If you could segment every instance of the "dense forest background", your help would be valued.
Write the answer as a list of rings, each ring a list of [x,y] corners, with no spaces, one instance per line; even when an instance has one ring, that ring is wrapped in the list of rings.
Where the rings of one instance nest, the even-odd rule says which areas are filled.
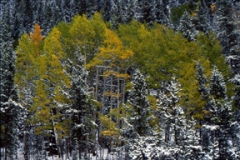
[[[240,2],[235,0],[102,0],[0,0],[0,139],[0,157],[5,160],[22,159],[29,160],[34,159],[41,160],[56,156],[60,159],[119,159],[188,160],[192,159],[213,160],[240,159],[240,8]]]

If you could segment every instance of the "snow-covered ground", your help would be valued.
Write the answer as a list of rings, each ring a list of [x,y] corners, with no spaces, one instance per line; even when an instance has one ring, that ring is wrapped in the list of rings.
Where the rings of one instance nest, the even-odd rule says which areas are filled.
[[[98,152],[98,156],[92,156],[94,155],[90,154],[90,159],[93,160],[113,160],[120,159],[116,157],[118,156],[113,154],[108,154],[108,153],[107,149],[102,149]],[[69,155],[68,157],[65,153],[63,157],[60,157],[57,155],[47,157],[47,159],[45,160],[70,160],[73,158]],[[23,145],[20,145],[18,150],[18,154],[16,158],[16,160],[24,160],[23,147]],[[30,155],[30,160],[37,160],[37,158],[34,154]],[[1,148],[1,158],[5,157],[4,156],[4,154],[5,150]]]

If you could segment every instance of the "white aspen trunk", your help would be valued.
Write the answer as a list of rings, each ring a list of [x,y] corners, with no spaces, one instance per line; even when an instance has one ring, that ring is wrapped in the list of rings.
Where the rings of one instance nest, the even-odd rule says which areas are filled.
[[[96,80],[96,84],[95,95],[95,99],[98,100],[98,85],[99,81],[98,83],[99,76],[98,69],[98,65],[97,67],[97,71]]]
[[[52,127],[53,129],[55,142],[58,150],[57,153],[58,151],[58,156],[60,156],[59,150],[58,139],[58,135],[56,131],[55,124],[54,120],[51,120],[52,124]],[[53,117],[53,112],[51,108],[51,114]]]
[[[113,92],[112,85],[113,87],[113,76],[111,74],[111,83],[110,90],[110,94],[114,93]],[[112,95],[111,95],[110,96],[110,112],[112,109]],[[110,114],[110,120],[112,120],[112,116]]]

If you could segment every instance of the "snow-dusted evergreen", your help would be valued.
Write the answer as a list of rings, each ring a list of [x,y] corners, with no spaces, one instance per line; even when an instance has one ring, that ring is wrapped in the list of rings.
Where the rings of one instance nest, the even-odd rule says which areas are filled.
[[[190,14],[186,11],[185,11],[180,20],[180,23],[177,29],[177,31],[181,32],[183,36],[187,38],[187,39],[193,41],[191,40],[195,40],[197,33],[197,31],[193,23],[192,22]]]
[[[151,132],[152,132],[148,123],[148,122],[151,117],[149,116],[150,114],[149,102],[147,98],[147,86],[143,76],[138,69],[137,69],[133,75],[132,80],[133,89],[131,91],[130,89],[129,95],[128,102],[132,107],[131,114],[129,118],[129,122],[132,126],[133,125],[135,131],[141,136],[151,134]]]
[[[8,159],[12,160],[17,158],[17,150],[19,146],[19,134],[21,134],[20,130],[21,122],[22,122],[20,118],[22,110],[22,106],[17,102],[19,101],[16,87],[14,85],[15,61],[16,55],[13,49],[13,44],[14,40],[12,36],[13,26],[14,28],[13,21],[13,14],[14,10],[13,9],[14,4],[12,0],[9,4],[3,2],[2,8],[4,11],[0,18],[2,24],[0,24],[0,125],[1,129],[0,134],[1,137],[0,142],[0,147],[5,148],[5,152],[2,156]]]
[[[73,101],[69,109],[65,112],[70,115],[72,120],[71,132],[71,136],[73,144],[73,150],[72,152],[73,156],[73,160],[77,160],[82,158],[87,159],[88,154],[91,148],[94,150],[94,145],[95,141],[94,138],[96,134],[96,130],[95,129],[97,126],[94,119],[94,106],[90,104],[90,96],[88,90],[87,79],[88,73],[84,66],[85,61],[85,57],[79,52],[78,48],[74,53],[74,62],[68,59],[67,66],[67,73],[71,80],[71,88],[69,92],[69,98]],[[84,153],[83,158],[79,151]]]
[[[209,88],[210,92],[210,96],[208,98],[208,102],[206,105],[206,110],[207,112],[204,118],[203,125],[201,130],[202,132],[202,143],[203,147],[208,159],[237,159],[238,152],[238,148],[234,147],[236,142],[234,142],[237,132],[233,131],[238,129],[236,122],[233,116],[232,104],[232,100],[227,97],[226,90],[226,85],[222,75],[215,66],[210,78],[210,84]]]
[[[234,32],[236,26],[235,25],[233,19],[233,10],[232,5],[233,7],[233,1],[225,0],[217,0],[217,4],[216,9],[217,9],[216,14],[217,14],[216,23],[216,30],[218,37],[220,40],[221,44],[223,47],[223,53],[226,55],[236,55],[237,49],[236,51],[236,46],[238,42],[235,40],[237,40],[239,35],[236,35],[238,34]]]
[[[206,0],[201,0],[200,3],[199,8],[197,13],[198,15],[198,23],[196,27],[196,29],[202,31],[206,34],[208,34],[210,30],[210,17],[208,13],[209,13],[209,9],[206,4],[205,1]]]
[[[157,104],[160,112],[159,113],[160,124],[162,129],[162,140],[161,145],[165,151],[161,156],[166,158],[175,159],[173,158],[180,159],[201,159],[203,155],[201,147],[199,143],[200,138],[197,134],[195,127],[196,123],[194,119],[187,119],[184,113],[183,108],[178,104],[181,98],[179,94],[181,87],[180,83],[174,78],[168,82],[164,82],[162,85],[163,89],[160,92]]]
[[[156,3],[156,22],[163,24],[166,24],[167,26],[171,26],[171,22],[169,8],[170,8],[168,2],[164,0],[157,0]]]
[[[203,147],[203,149],[205,153],[205,159],[216,159],[223,158],[223,151],[227,157],[226,149],[229,147],[224,146],[218,147],[223,144],[227,145],[229,143],[225,143],[227,142],[231,143],[231,136],[229,136],[227,140],[227,138],[224,134],[230,134],[230,119],[225,120],[227,119],[225,118],[230,118],[231,112],[230,102],[226,99],[226,87],[222,74],[218,71],[216,67],[212,70],[212,74],[210,78],[210,84],[209,88],[206,88],[206,91],[210,90],[209,91],[207,95],[202,94],[202,96],[207,102],[205,107],[205,111],[204,120],[202,121],[201,136],[201,143]],[[222,148],[226,148],[224,149],[222,151]],[[202,91],[200,90],[203,93]]]
[[[131,80],[133,87],[129,92],[128,104],[127,104],[126,108],[130,114],[125,123],[125,127],[123,133],[122,133],[125,138],[127,142],[126,151],[127,153],[126,158],[129,159],[146,159],[148,158],[151,151],[148,145],[150,145],[149,142],[152,143],[156,143],[156,139],[153,135],[153,130],[150,126],[149,122],[152,118],[150,112],[150,106],[149,102],[147,98],[147,86],[144,77],[137,68],[133,75]]]
[[[210,92],[207,86],[207,77],[205,76],[204,69],[203,69],[201,64],[199,61],[196,66],[196,77],[198,81],[199,85],[199,89],[198,89],[203,99],[207,99],[210,93],[208,92]]]
[[[216,96],[216,98],[225,98],[226,96],[226,85],[222,75],[215,66],[212,72],[212,74],[210,78],[210,94]]]

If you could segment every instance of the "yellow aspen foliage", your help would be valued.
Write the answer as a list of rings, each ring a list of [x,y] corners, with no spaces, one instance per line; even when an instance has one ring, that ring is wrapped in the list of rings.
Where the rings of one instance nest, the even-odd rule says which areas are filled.
[[[76,15],[73,19],[71,23],[67,24],[63,22],[59,23],[57,27],[61,33],[61,39],[63,43],[64,51],[65,51],[67,55],[66,56],[74,61],[74,53],[77,46],[80,50],[80,53],[85,56],[86,56],[86,63],[87,63],[91,60],[92,60],[95,55],[95,54],[99,52],[99,47],[103,45],[103,42],[105,38],[105,33],[106,25],[102,18],[100,13],[96,13],[89,19],[87,19],[85,15],[79,16],[81,15]]]
[[[120,135],[120,131],[118,127],[117,127],[115,122],[111,121],[111,119],[104,115],[100,114],[99,113],[99,118],[101,122],[101,124],[103,128],[101,132],[102,137],[103,136],[110,137],[114,136],[112,137],[118,138]]]
[[[69,78],[66,75],[63,71],[63,67],[61,63],[61,61],[64,57],[65,56],[60,38],[61,33],[60,32],[57,28],[54,28],[49,34],[44,41],[44,45],[43,50],[44,48],[44,53],[45,63],[47,67],[46,70],[45,74],[47,74],[47,76],[51,83],[60,85],[63,81],[66,86],[69,86],[70,82]]]
[[[70,28],[70,34],[73,40],[80,45],[87,45],[88,43],[92,43],[91,39],[92,41],[93,37],[94,39],[95,33],[92,26],[91,26],[89,21],[87,19],[85,15],[80,16],[78,15],[73,18],[73,22]]]
[[[32,71],[28,72],[30,69],[34,64],[36,56],[35,54],[36,48],[30,40],[30,38],[27,34],[23,34],[20,39],[19,41],[19,45],[16,50],[17,57],[16,60],[16,70],[15,79],[15,83],[19,85],[22,84],[23,80],[27,81],[32,78],[33,78],[35,74],[36,73]]]
[[[41,57],[36,54],[37,53],[39,52],[39,48],[32,42],[30,37],[27,33],[23,34],[19,40],[19,44],[16,50],[16,54],[17,54],[15,66],[16,66],[16,70],[14,78],[15,84],[18,85],[19,93],[20,98],[24,98],[26,93],[24,93],[24,89],[33,90],[32,88],[34,87],[32,82],[33,82],[38,79],[39,79],[40,75],[39,72],[40,68],[38,68],[39,60]]]
[[[126,46],[126,48],[131,49],[135,53],[132,59],[132,65],[136,68],[140,68],[143,74],[148,76],[147,81],[150,88],[156,88],[160,87],[162,81],[168,81],[173,76],[177,77],[181,84],[182,88],[181,92],[182,102],[181,100],[182,105],[190,111],[195,110],[195,117],[202,119],[203,106],[207,103],[202,100],[198,90],[199,86],[196,82],[196,71],[195,66],[199,60],[206,71],[206,76],[209,77],[211,69],[213,65],[219,66],[220,70],[226,74],[224,75],[229,75],[229,70],[222,54],[221,53],[221,49],[219,42],[214,34],[205,35],[202,33],[199,34],[196,41],[190,42],[179,33],[177,33],[163,25],[155,24],[152,28],[148,28],[145,25],[134,22],[127,25],[120,25],[118,31],[120,38]]]
[[[44,135],[50,130],[54,130],[54,132],[58,132],[59,136],[70,133],[68,131],[70,121],[66,117],[64,121],[61,117],[64,115],[60,114],[61,107],[70,102],[69,101],[68,97],[64,96],[63,89],[70,87],[70,81],[64,72],[62,64],[62,61],[65,57],[62,44],[60,40],[61,33],[57,28],[53,28],[53,29],[45,39],[41,36],[41,30],[39,26],[35,25],[34,32],[29,35],[25,34],[21,37],[19,41],[19,45],[17,49],[16,71],[15,78],[15,82],[18,86],[19,90],[27,89],[31,90],[33,95],[32,99],[33,103],[27,108],[33,115],[31,119],[29,119],[29,123],[36,126],[36,134]],[[20,97],[23,98],[25,93],[20,92]],[[42,54],[35,54],[40,53]]]
[[[127,60],[131,58],[134,54],[130,49],[125,49],[122,42],[119,38],[117,34],[112,31],[108,29],[106,29],[105,35],[106,33],[106,38],[104,41],[104,47],[101,47],[99,52],[89,64],[87,64],[87,68],[90,68],[97,65],[104,65],[113,67],[117,67],[124,68],[125,63],[126,65]]]
[[[50,105],[51,107],[51,102],[46,91],[46,87],[42,81],[40,80],[39,80],[35,82],[36,86],[35,92],[35,96],[33,99],[33,104],[29,109],[30,113],[34,113],[34,115],[29,121],[29,123],[36,126],[36,134],[43,135],[47,135],[47,130],[53,129],[52,128],[52,124],[50,120],[51,118],[51,113],[50,115],[51,110]]]
[[[96,34],[95,35],[94,29],[90,24],[90,22],[86,17],[85,15],[80,16],[78,15],[73,18],[73,22],[71,26],[70,27],[70,32],[69,30],[72,39],[72,43],[79,46],[81,50],[82,54],[88,54],[87,52],[91,51],[89,50],[94,43],[93,42],[95,41],[93,41]]]
[[[62,57],[63,59],[64,54],[60,38],[61,34],[59,30],[55,27],[54,26],[53,30],[52,30],[44,41],[44,53],[47,54],[55,55],[61,59]]]
[[[80,50],[80,53],[85,56],[85,63],[88,63],[94,56],[97,52],[99,45],[101,45],[102,44],[104,31],[105,26],[104,26],[102,21],[98,19],[99,23],[99,26],[92,21],[87,19],[85,15],[79,16],[81,15],[76,15],[73,19],[71,24],[70,25],[69,34],[71,38],[70,37],[69,42],[74,50],[75,48],[76,50],[76,46],[78,46]],[[74,52],[74,51],[70,52],[69,53],[70,57]],[[96,17],[98,16],[91,17],[95,19],[98,18]],[[98,32],[101,31],[101,33]]]
[[[95,34],[93,41],[94,42],[94,46],[98,47],[102,45],[105,37],[105,32],[106,28],[107,28],[105,23],[102,18],[100,13],[97,12],[91,17],[90,22],[90,27],[91,25],[90,29],[91,28],[94,30]]]

